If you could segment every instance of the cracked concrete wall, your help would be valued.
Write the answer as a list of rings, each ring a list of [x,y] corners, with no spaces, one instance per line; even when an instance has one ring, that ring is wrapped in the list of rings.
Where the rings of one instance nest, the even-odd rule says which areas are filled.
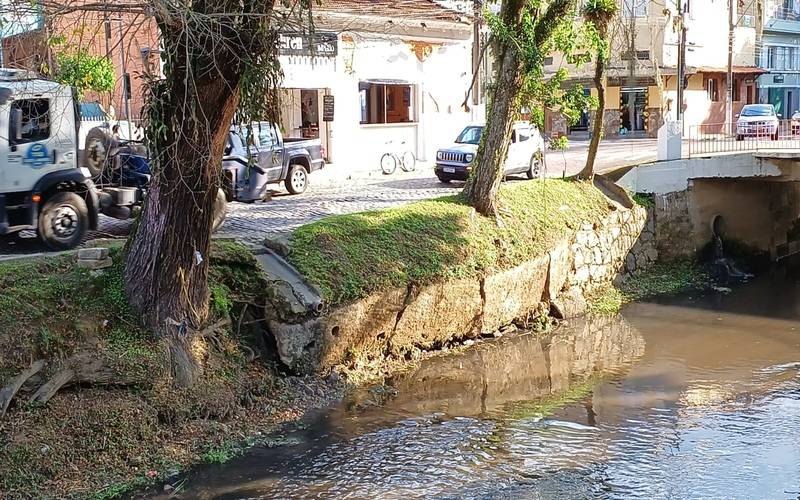
[[[270,321],[269,328],[276,340],[280,359],[294,371],[327,373],[337,365],[367,365],[382,358],[411,359],[422,350],[437,350],[448,344],[490,334],[515,323],[527,320],[542,310],[540,304],[559,304],[563,312],[563,302],[575,299],[583,304],[569,306],[570,312],[561,317],[573,317],[585,312],[584,294],[625,274],[647,266],[658,258],[653,220],[645,209],[638,206],[628,209],[618,207],[605,217],[583,224],[568,238],[559,242],[546,254],[512,268],[480,277],[456,279],[422,286],[416,285],[384,291],[297,324],[286,324],[276,320]]]

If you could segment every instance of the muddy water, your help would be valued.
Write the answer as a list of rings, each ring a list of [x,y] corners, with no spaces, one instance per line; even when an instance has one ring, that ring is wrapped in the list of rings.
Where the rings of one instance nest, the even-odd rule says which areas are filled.
[[[550,337],[523,336],[477,346],[462,356],[433,359],[396,384],[397,394],[367,393],[323,416],[306,430],[292,436],[296,444],[253,452],[226,465],[199,469],[187,478],[182,498],[613,498],[800,498],[800,286],[796,279],[775,275],[761,278],[728,294],[713,293],[706,296],[632,305],[614,319],[575,322]]]

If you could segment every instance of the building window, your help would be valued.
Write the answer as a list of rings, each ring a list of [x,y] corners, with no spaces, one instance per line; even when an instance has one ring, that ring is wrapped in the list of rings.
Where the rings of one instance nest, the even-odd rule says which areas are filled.
[[[359,85],[361,113],[361,124],[380,124],[403,123],[412,123],[416,121],[413,105],[413,86],[406,84],[390,84],[362,82]]]
[[[734,78],[733,84],[732,95],[732,99],[735,103],[736,102],[741,100],[741,88],[742,84],[741,80]]]
[[[649,0],[623,0],[623,15],[626,17],[646,17],[648,13],[648,6]]]
[[[708,78],[706,86],[708,97],[712,102],[718,102],[720,99],[719,88],[719,84],[717,78]]]
[[[549,66],[553,64],[554,60],[555,59],[551,56],[549,56],[544,58],[543,63],[544,66]]]
[[[11,104],[9,135],[11,145],[22,144],[44,140],[50,137],[50,120],[49,99],[24,99],[15,101]]]

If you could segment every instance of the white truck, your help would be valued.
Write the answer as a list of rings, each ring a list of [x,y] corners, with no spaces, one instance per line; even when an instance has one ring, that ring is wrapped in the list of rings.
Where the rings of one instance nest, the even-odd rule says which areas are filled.
[[[93,172],[79,164],[79,110],[71,88],[51,81],[41,79],[28,71],[0,69],[0,190],[0,236],[12,235],[25,230],[36,231],[41,241],[51,249],[59,250],[72,248],[80,244],[89,229],[96,229],[100,213],[119,219],[127,219],[136,214],[144,199],[150,177],[149,165],[146,155],[140,153],[142,146],[129,147],[124,144],[103,142],[115,149],[114,161],[103,160],[99,171]],[[219,189],[215,211],[214,229],[220,226],[225,214],[225,193]],[[107,137],[107,130],[91,129],[86,136],[90,138],[98,130],[98,136]]]

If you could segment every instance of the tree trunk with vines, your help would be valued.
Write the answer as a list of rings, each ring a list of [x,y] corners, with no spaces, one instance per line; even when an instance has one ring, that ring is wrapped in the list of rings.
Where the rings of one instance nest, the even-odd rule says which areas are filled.
[[[524,37],[524,42],[505,36],[495,35],[494,53],[496,57],[494,78],[486,111],[487,119],[471,175],[464,190],[465,197],[478,212],[486,216],[498,217],[498,192],[504,173],[504,166],[507,158],[513,124],[518,115],[520,94],[530,73],[540,61],[525,61],[520,51],[521,43],[531,43],[537,49],[545,47],[562,19],[575,9],[575,0],[554,0],[534,8],[534,4],[525,0],[508,0],[503,2],[499,16],[505,28],[513,37],[521,32],[523,24],[523,16],[530,16],[537,21],[531,37]],[[535,52],[534,47],[525,47],[525,53]]]
[[[483,132],[472,175],[465,188],[465,194],[468,200],[479,213],[488,216],[496,216],[498,212],[497,201],[498,190],[503,177],[504,165],[507,157],[512,128],[518,112],[516,108],[517,98],[523,82],[522,61],[515,46],[511,43],[500,41],[497,45],[497,67],[489,101],[488,120]],[[507,26],[516,26],[519,22],[525,2],[520,0],[504,2],[501,16]]]
[[[254,17],[249,32],[243,24],[239,33],[230,26],[216,30],[188,25],[194,18],[213,26],[214,15],[221,13],[234,19],[230,13],[250,12],[251,2],[241,3],[234,0],[193,3],[192,16],[157,16],[167,59],[167,74],[165,80],[153,84],[148,109],[148,135],[154,172],[143,212],[129,243],[124,279],[128,301],[145,326],[168,341],[174,383],[180,386],[191,386],[202,373],[202,366],[193,349],[193,342],[209,316],[208,270],[214,202],[219,185],[223,150],[240,98],[239,90],[246,66],[242,58],[256,50],[250,43],[260,33],[256,23],[265,22]],[[262,2],[261,12],[271,10],[271,2]]]

